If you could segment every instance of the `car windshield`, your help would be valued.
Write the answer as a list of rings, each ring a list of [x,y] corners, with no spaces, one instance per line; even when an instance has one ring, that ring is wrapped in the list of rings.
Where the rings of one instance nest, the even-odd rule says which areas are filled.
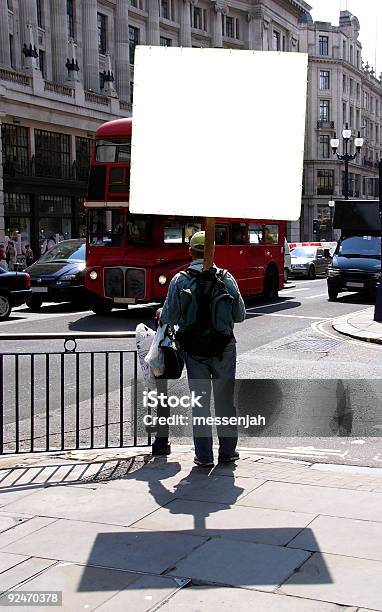
[[[316,249],[313,248],[297,247],[291,251],[291,256],[293,257],[297,257],[314,258],[316,255]]]
[[[39,260],[39,262],[74,261],[85,262],[86,252],[86,248],[84,243],[80,241],[63,241],[54,247],[42,256]]]
[[[350,236],[342,239],[338,246],[336,253],[342,256],[380,257],[381,253],[381,238],[378,236],[363,235],[365,236]]]

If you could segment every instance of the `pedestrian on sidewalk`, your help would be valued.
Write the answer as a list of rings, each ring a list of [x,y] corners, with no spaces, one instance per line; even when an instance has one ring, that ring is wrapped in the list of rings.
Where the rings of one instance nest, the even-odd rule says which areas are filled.
[[[13,242],[12,241],[8,241],[6,249],[6,259],[9,271],[14,271],[15,266],[17,258],[17,254],[16,249]]]
[[[192,261],[188,269],[177,274],[170,283],[167,297],[163,309],[158,311],[162,324],[178,325],[177,339],[183,349],[191,393],[202,398],[193,404],[193,431],[195,450],[194,462],[198,465],[209,467],[214,465],[212,427],[204,422],[210,415],[211,387],[213,391],[216,417],[236,417],[236,410],[234,404],[234,391],[236,368],[236,341],[233,333],[234,323],[244,321],[246,314],[245,305],[236,282],[232,275],[225,270],[220,270],[215,264],[207,271],[203,271],[205,232],[200,230],[191,237],[189,251]],[[217,426],[219,442],[219,462],[232,462],[240,457],[236,450],[238,435],[237,426],[233,424]]]
[[[4,270],[8,271],[8,267],[6,257],[5,247],[3,243],[1,243],[0,246],[0,268],[4,269]]]

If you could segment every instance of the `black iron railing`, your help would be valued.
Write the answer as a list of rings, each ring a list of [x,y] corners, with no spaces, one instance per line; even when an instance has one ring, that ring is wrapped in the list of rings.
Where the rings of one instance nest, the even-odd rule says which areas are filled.
[[[17,160],[13,160],[7,157],[3,161],[3,167],[4,175],[14,177],[18,176],[23,177],[31,177],[52,178],[82,181],[87,182],[90,168],[89,164],[85,166],[78,164],[75,160],[72,164],[65,161],[61,163],[55,163],[44,160],[38,160],[33,155],[31,159]]]
[[[84,340],[95,341],[117,341],[135,338],[135,332],[88,333],[0,334],[0,342],[2,349],[6,348],[6,342],[19,343],[33,341],[38,343],[38,351],[0,352],[0,454],[136,446],[140,444],[150,444],[150,439],[139,439],[137,423],[138,418],[137,375],[138,360],[135,348],[106,350],[102,348],[95,350],[79,350],[78,343]],[[49,352],[44,351],[44,342],[55,341],[54,345]],[[62,340],[63,346],[56,347]]]

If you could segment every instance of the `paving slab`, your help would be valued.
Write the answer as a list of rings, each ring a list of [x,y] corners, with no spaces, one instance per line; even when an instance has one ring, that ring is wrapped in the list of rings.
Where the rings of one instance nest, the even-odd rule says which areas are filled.
[[[171,578],[155,576],[141,576],[132,583],[99,607],[96,609],[105,612],[124,612],[128,611],[137,612],[145,612],[151,610],[156,606],[170,597],[180,588],[175,579]]]
[[[279,482],[267,482],[237,502],[241,505],[257,507],[281,509],[290,511],[309,512],[313,509],[315,513],[347,518],[356,518],[378,522],[382,521],[382,494],[373,492],[343,489],[337,489],[329,487],[295,484]]]
[[[54,522],[56,519],[41,517],[34,517],[30,519],[22,522],[17,525],[13,528],[6,531],[0,534],[0,550],[6,546],[11,543],[20,539]]]
[[[310,551],[332,553],[353,557],[371,559],[382,561],[382,523],[367,521],[324,516],[319,516],[309,524],[309,528],[301,531],[288,545],[288,547],[308,550]]]
[[[36,492],[28,487],[17,489],[12,488],[6,489],[0,489],[0,508],[4,507],[10,503],[18,500],[24,498],[29,497]]]
[[[2,592],[12,588],[34,576],[40,572],[51,566],[54,562],[50,560],[38,558],[28,558],[0,574],[0,592]],[[48,585],[45,589],[49,589]]]
[[[296,597],[305,597],[318,600],[335,602],[342,605],[355,606],[362,606],[372,610],[382,610],[382,563],[378,561],[359,559],[336,555],[316,553],[300,568],[299,572],[294,575],[281,586],[280,592]],[[332,582],[313,582],[312,577],[320,577],[325,572],[329,572]]]
[[[86,567],[70,563],[60,563],[47,568],[44,572],[33,578],[23,585],[22,590],[41,591],[62,591],[62,607],[52,606],[44,606],[39,609],[49,612],[55,612],[59,610],[63,612],[73,612],[79,610],[93,610],[136,579],[137,575],[119,571],[115,571],[102,568]],[[36,606],[23,606],[21,610],[28,610],[32,612],[36,611]]]
[[[191,586],[180,590],[160,608],[161,612],[196,612],[212,610],[219,610],[219,612],[247,612],[251,610],[262,612],[356,612],[356,607],[340,607],[335,604],[290,597],[278,594],[267,593],[240,588],[205,586]]]
[[[15,566],[28,558],[27,556],[20,555],[8,553],[0,553],[0,573],[5,571]],[[1,578],[0,580],[0,589],[1,587]]]
[[[178,562],[173,569],[169,570],[166,574],[182,577],[187,577],[199,581],[232,586],[238,586],[250,589],[260,589],[266,591],[273,591],[293,573],[311,554],[304,551],[294,550],[295,554],[291,555],[292,549],[253,543],[212,539],[192,552],[184,559]]]
[[[1,513],[0,511],[0,533],[5,531],[18,525],[25,520],[27,520],[26,517],[16,516],[18,515],[12,515],[8,513]]]
[[[163,572],[206,540],[202,537],[177,533],[160,532],[150,533],[141,530],[96,523],[60,519],[22,539],[7,546],[3,551],[77,563],[87,563],[92,565],[120,569],[158,573]]]
[[[207,502],[199,502],[179,499],[171,502],[167,505],[134,524],[134,527],[154,531],[168,531],[177,530],[207,537],[218,537],[231,540],[239,540],[284,546],[314,519],[315,515],[256,508],[232,506]]]
[[[131,504],[128,490],[123,494],[119,491],[112,488],[100,485],[95,488],[89,488],[67,485],[46,488],[37,492],[32,496],[7,504],[6,508],[15,512],[27,512],[42,516],[99,522],[120,525],[128,525],[156,509],[161,505],[172,499],[172,494],[163,490],[162,495],[158,492],[157,499],[142,492],[134,491],[134,504]]]

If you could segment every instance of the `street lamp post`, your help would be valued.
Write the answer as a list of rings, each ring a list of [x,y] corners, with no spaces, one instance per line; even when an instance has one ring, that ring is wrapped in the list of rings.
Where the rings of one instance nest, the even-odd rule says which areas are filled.
[[[379,162],[379,208],[380,226],[381,248],[381,263],[379,279],[376,288],[376,299],[374,315],[374,320],[378,322],[382,322],[382,158]]]
[[[330,211],[330,215],[331,233],[331,240],[332,242],[334,237],[333,222],[333,211],[335,204],[336,203],[332,200],[331,199],[328,203]]]
[[[345,178],[344,193],[345,201],[349,199],[348,171],[349,161],[353,161],[357,156],[360,152],[364,142],[364,140],[361,136],[358,130],[358,136],[356,137],[354,142],[356,149],[355,153],[351,154],[349,151],[349,146],[352,133],[348,126],[347,122],[342,132],[343,143],[343,147],[344,153],[341,155],[336,152],[339,146],[339,139],[336,138],[336,133],[334,138],[330,142],[333,154],[338,156],[337,157],[340,161],[344,161],[345,167]]]

